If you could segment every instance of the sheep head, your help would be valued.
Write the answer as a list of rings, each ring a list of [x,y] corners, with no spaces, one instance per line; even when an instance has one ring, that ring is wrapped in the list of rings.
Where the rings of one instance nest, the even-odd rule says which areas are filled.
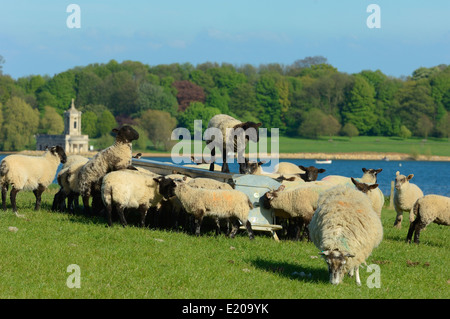
[[[250,140],[253,142],[258,142],[259,140],[259,132],[258,128],[263,124],[261,123],[257,123],[249,121],[248,122],[244,122],[236,125],[232,128],[235,130],[242,128],[245,132],[246,136],[244,137],[248,140]]]
[[[50,148],[50,151],[53,155],[58,156],[59,156],[61,164],[62,163],[66,163],[67,159],[67,158],[66,154],[64,150],[61,146],[57,145]]]
[[[379,174],[382,170],[382,168],[378,169],[370,169],[362,168],[362,170],[364,174],[364,175],[368,174],[372,176],[372,178],[374,178],[376,184],[377,178],[377,174]]]
[[[125,125],[120,128],[119,129],[115,128],[111,131],[116,134],[116,141],[118,141],[124,143],[129,143],[135,140],[139,139],[139,133],[129,125]]]
[[[264,164],[266,162],[262,161],[258,162],[252,161],[251,162],[247,159],[249,158],[245,158],[245,162],[243,163],[239,163],[239,173],[242,174],[254,174],[260,166]]]
[[[325,169],[319,169],[313,166],[305,167],[301,165],[299,165],[299,168],[305,172],[304,174],[300,174],[300,177],[306,182],[316,181],[319,173],[322,173],[326,171]]]
[[[281,185],[277,190],[274,190],[266,192],[263,197],[263,207],[267,209],[270,209],[271,207],[270,203],[274,198],[278,197],[278,192],[282,191],[285,189],[285,185]]]
[[[411,179],[413,178],[414,174],[411,174],[406,177],[405,175],[400,174],[400,172],[398,171],[396,172],[395,187],[398,191],[399,190],[407,184],[408,184]]]
[[[368,185],[370,184],[361,183],[356,180],[352,177],[351,176],[351,180],[358,190],[366,194],[370,191],[377,188],[378,186],[378,184],[374,184]]]
[[[333,250],[325,250],[319,253],[325,260],[327,264],[329,272],[330,277],[329,278],[331,284],[337,285],[342,282],[345,272],[345,264],[347,263],[347,259],[355,256],[349,253],[343,252],[337,249]]]

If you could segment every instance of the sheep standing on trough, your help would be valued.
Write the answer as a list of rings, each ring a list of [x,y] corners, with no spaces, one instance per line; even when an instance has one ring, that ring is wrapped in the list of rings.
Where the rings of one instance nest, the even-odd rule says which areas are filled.
[[[163,195],[166,199],[175,195],[180,201],[186,212],[194,216],[196,227],[195,234],[200,236],[200,230],[202,219],[207,216],[222,218],[229,218],[233,224],[229,237],[234,238],[239,228],[239,220],[245,225],[250,239],[255,239],[251,225],[248,219],[248,215],[253,206],[246,194],[236,190],[214,189],[195,188],[191,186],[183,180],[172,180],[170,186],[165,189]]]
[[[258,128],[262,125],[261,123],[247,122],[242,122],[226,114],[219,114],[212,117],[208,124],[208,129],[215,128],[221,133],[222,143],[215,141],[219,138],[213,134],[214,139],[206,140],[206,144],[211,150],[211,157],[213,160],[210,165],[210,171],[214,171],[215,145],[221,150],[223,161],[221,172],[230,173],[227,161],[227,151],[231,152],[232,151],[236,153],[238,157],[243,156],[248,140],[255,142],[259,142],[259,135]],[[239,163],[239,166],[245,166],[245,163]]]
[[[137,140],[139,136],[138,132],[128,125],[124,125],[119,129],[113,129],[112,132],[116,134],[115,143],[111,146],[99,152],[82,167],[78,174],[79,191],[83,201],[84,210],[86,214],[90,214],[89,201],[90,196],[95,193],[100,194],[101,180],[107,173],[118,170],[127,168],[131,166],[132,156],[132,141]]]
[[[145,219],[149,208],[157,206],[163,198],[159,192],[159,188],[164,179],[163,177],[148,171],[146,172],[138,170],[133,170],[125,169],[111,172],[104,176],[101,188],[101,195],[103,202],[106,207],[108,225],[112,227],[112,210],[114,206],[118,213],[122,226],[127,226],[127,222],[124,215],[125,208],[133,208],[137,209],[141,215],[140,227],[145,227]]]
[[[56,174],[57,169],[60,163],[66,163],[67,157],[63,148],[59,146],[53,146],[41,156],[11,155],[4,158],[0,165],[0,181],[2,189],[2,204],[3,210],[6,210],[6,196],[10,184],[11,186],[10,199],[13,211],[17,214],[16,196],[19,191],[24,190],[32,190],[36,199],[35,210],[39,210],[41,203],[41,195],[54,179]]]
[[[422,191],[418,186],[414,184],[409,182],[413,178],[413,174],[406,176],[401,174],[397,170],[396,174],[394,196],[394,207],[397,214],[396,219],[393,226],[400,229],[403,217],[403,212],[405,211],[409,212],[411,216],[414,205],[416,201],[424,195]]]
[[[414,242],[419,244],[420,232],[428,225],[433,222],[440,225],[450,225],[450,197],[430,194],[418,199],[414,205],[412,213],[410,216],[410,225],[406,241],[410,243],[414,233]]]
[[[357,285],[361,285],[359,274],[359,267],[371,254],[373,249],[379,245],[382,240],[383,234],[383,229],[380,219],[374,210],[368,197],[363,193],[353,188],[346,186],[338,185],[325,192],[319,197],[318,206],[309,225],[309,230],[311,239],[327,262],[331,283],[336,285],[341,282],[345,273],[351,272],[356,271],[356,281]]]

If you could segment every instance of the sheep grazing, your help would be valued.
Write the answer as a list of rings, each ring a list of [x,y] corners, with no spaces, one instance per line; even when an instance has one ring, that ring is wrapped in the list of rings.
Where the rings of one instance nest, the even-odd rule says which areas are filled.
[[[119,129],[113,129],[112,132],[116,134],[115,144],[99,152],[81,168],[78,174],[78,178],[80,194],[82,197],[84,209],[86,214],[90,214],[89,199],[94,192],[99,193],[101,185],[101,179],[109,172],[127,168],[127,167],[131,166],[132,156],[132,141],[137,140],[139,136],[138,132],[128,125],[124,125]]]
[[[2,204],[3,210],[6,210],[6,196],[10,184],[11,186],[10,199],[13,211],[17,214],[16,195],[21,190],[32,190],[36,199],[35,210],[39,210],[41,203],[41,195],[47,187],[51,184],[55,177],[56,171],[60,163],[66,163],[67,157],[63,148],[59,146],[53,146],[41,156],[11,155],[4,158],[0,165],[0,181],[2,189]]]
[[[361,192],[353,188],[346,186],[338,185],[325,192],[319,197],[318,206],[309,225],[309,230],[311,239],[317,248],[321,251],[320,255],[324,257],[328,266],[331,283],[336,285],[341,282],[345,273],[351,273],[356,272],[356,281],[357,285],[361,285],[359,274],[359,266],[367,260],[373,249],[379,245],[382,240],[383,234],[383,229],[380,219],[372,207],[369,198]]]
[[[250,239],[254,239],[254,236],[251,224],[248,220],[248,215],[253,206],[246,194],[236,190],[212,189],[195,188],[191,186],[183,180],[172,180],[171,185],[164,190],[162,194],[165,198],[169,198],[175,196],[179,199],[186,212],[194,216],[196,226],[195,234],[200,236],[200,229],[202,220],[204,216],[208,216],[222,218],[229,218],[233,224],[229,237],[234,238],[239,228],[239,220],[245,225]]]
[[[410,243],[414,233],[414,242],[419,244],[420,238],[420,232],[428,225],[434,222],[435,224],[450,226],[450,197],[430,194],[432,195],[427,195],[418,199],[414,205],[412,213],[410,216],[410,225],[406,240],[409,244]]]
[[[407,176],[401,174],[397,170],[396,174],[394,194],[394,207],[397,214],[396,219],[394,223],[394,227],[401,228],[401,224],[403,217],[403,212],[405,211],[410,212],[410,217],[416,200],[424,196],[423,192],[418,186],[414,184],[409,182],[413,177],[413,173]]]
[[[238,156],[244,154],[248,139],[254,142],[259,142],[259,135],[258,128],[262,125],[261,123],[247,122],[242,122],[226,114],[220,114],[212,117],[208,124],[208,129],[213,128],[220,130],[222,137],[222,145],[214,145],[214,140],[206,140],[206,144],[211,150],[211,159],[215,158],[215,146],[219,147],[222,153],[223,163],[221,170],[223,172],[230,173],[227,161],[227,151],[234,151]],[[210,165],[210,171],[214,171],[214,161],[212,161]],[[245,163],[239,163],[239,167],[245,165]],[[227,144],[229,148],[232,146],[233,150],[227,149]],[[246,132],[249,128],[251,131]],[[227,134],[227,128],[229,132]]]
[[[163,198],[159,191],[159,186],[164,178],[150,172],[147,173],[140,171],[125,169],[111,172],[105,175],[102,182],[101,191],[101,195],[103,202],[106,207],[108,225],[112,227],[112,210],[114,206],[118,213],[122,226],[127,226],[127,222],[124,215],[125,208],[135,208],[140,212],[141,216],[140,227],[145,226],[145,219],[149,208],[157,206]]]

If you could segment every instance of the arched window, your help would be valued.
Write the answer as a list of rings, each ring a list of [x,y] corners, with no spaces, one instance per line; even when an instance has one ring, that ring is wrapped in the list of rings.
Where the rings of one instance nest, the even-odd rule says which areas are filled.
[[[74,121],[74,129],[78,128],[77,127],[77,123],[78,122]]]

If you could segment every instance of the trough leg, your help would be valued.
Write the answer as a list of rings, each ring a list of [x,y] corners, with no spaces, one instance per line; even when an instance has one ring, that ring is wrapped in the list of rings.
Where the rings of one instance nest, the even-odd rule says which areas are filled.
[[[5,184],[2,185],[2,208],[5,212],[7,208],[6,205],[6,201],[7,193],[9,186],[9,185],[5,183]]]
[[[10,194],[10,199],[12,208],[15,213],[17,212],[16,197],[19,190],[13,187],[12,188]]]

